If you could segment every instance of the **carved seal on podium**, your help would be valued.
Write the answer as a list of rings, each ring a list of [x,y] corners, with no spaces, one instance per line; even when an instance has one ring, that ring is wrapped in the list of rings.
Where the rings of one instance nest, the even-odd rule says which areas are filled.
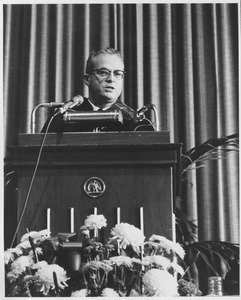
[[[105,190],[106,190],[106,186],[104,182],[101,178],[97,177],[92,177],[88,179],[87,180],[84,184],[84,190],[87,195],[92,198],[96,198],[99,197],[104,194]]]

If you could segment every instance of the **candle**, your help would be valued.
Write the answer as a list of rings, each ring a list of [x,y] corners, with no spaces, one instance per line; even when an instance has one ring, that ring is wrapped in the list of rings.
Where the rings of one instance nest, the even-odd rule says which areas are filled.
[[[175,227],[176,229],[175,222],[175,215],[176,214],[172,213],[172,230],[173,228],[172,239],[175,243],[176,241],[176,234]],[[173,275],[176,280],[177,280],[177,272],[174,272],[174,275]],[[173,260],[176,264],[177,262],[177,257],[175,256]]]
[[[176,214],[172,213],[172,230],[173,228],[172,239],[175,243],[176,241],[176,228],[175,224],[176,222],[175,215]]]
[[[97,239],[98,235],[98,230],[96,227],[94,230],[94,237],[96,237]],[[94,215],[97,215],[97,207],[94,207]]]
[[[144,218],[143,207],[140,207],[140,228],[143,234],[144,234]]]
[[[117,207],[117,224],[120,224],[120,207]]]
[[[120,224],[120,207],[117,207],[117,224]],[[117,249],[119,255],[120,253],[120,242],[121,241],[117,240]]]
[[[47,208],[47,228],[50,232],[50,215],[51,211],[50,208]]]
[[[70,232],[73,233],[74,231],[74,208],[72,207],[70,207]]]
[[[144,218],[143,207],[140,207],[140,228],[144,236]],[[141,245],[141,256],[140,258],[142,262],[143,259],[144,251],[144,247],[145,246]],[[144,271],[144,266],[142,266],[142,270]]]

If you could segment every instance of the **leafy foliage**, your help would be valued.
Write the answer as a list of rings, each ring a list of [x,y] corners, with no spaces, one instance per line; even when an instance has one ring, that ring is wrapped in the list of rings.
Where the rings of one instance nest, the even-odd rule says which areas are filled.
[[[235,244],[230,242],[220,241],[198,241],[197,232],[198,226],[184,213],[179,208],[175,208],[177,241],[182,244],[186,254],[185,259],[183,263],[186,270],[185,278],[193,278],[192,267],[198,270],[198,274],[200,281],[207,279],[208,276],[218,276],[222,277],[223,269],[226,269],[226,273],[231,269],[233,262],[237,262],[239,265],[239,244]],[[237,133],[229,136],[215,139],[211,139],[189,150],[186,154],[182,156],[182,175],[184,183],[185,181],[185,173],[191,170],[199,168],[204,166],[204,162],[212,160],[222,159],[226,159],[229,153],[239,151],[239,138]]]
[[[225,159],[229,153],[234,152],[239,152],[239,139],[238,134],[234,134],[226,137],[211,139],[201,144],[190,149],[186,154],[182,156],[182,174],[183,174],[192,169],[197,168],[203,167],[203,165],[197,164],[207,161],[221,159]]]

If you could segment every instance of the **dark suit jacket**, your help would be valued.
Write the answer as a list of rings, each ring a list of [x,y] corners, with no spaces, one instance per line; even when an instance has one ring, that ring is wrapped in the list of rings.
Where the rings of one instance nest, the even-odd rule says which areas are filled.
[[[146,120],[135,122],[132,120],[127,120],[124,115],[123,123],[113,120],[96,121],[96,120],[92,121],[88,120],[89,121],[85,121],[71,122],[71,123],[63,121],[63,116],[60,114],[55,117],[51,123],[48,132],[92,132],[98,128],[98,131],[136,131],[153,131],[154,129],[149,120]],[[73,111],[81,111],[86,112],[93,111],[93,108],[86,97],[81,105],[74,107]],[[50,120],[50,117],[45,124],[41,132],[45,132],[48,124]],[[110,108],[106,111],[113,111],[113,108]]]

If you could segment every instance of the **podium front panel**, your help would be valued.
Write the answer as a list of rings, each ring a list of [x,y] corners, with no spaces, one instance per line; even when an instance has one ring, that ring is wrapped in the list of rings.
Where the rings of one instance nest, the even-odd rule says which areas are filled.
[[[143,207],[145,235],[157,234],[164,235],[169,238],[172,238],[172,200],[172,179],[171,168],[167,167],[163,168],[143,166],[132,166],[100,167],[96,166],[86,167],[82,167],[60,168],[58,167],[39,170],[34,182],[25,215],[19,231],[21,236],[26,231],[26,227],[30,230],[40,230],[46,228],[47,220],[47,208],[50,208],[51,233],[55,235],[59,232],[70,232],[70,207],[74,207],[74,228],[77,233],[81,225],[83,225],[87,216],[94,213],[93,207],[96,207],[98,214],[102,214],[106,217],[108,225],[105,231],[105,239],[109,233],[111,228],[117,223],[117,207],[120,207],[120,221],[129,223],[140,228],[140,207]],[[90,177],[97,177],[102,179],[106,186],[106,190],[103,195],[97,198],[91,198],[84,192],[84,184]],[[19,198],[21,202],[19,206],[19,214],[22,208],[24,196],[26,195],[30,179],[30,172],[25,170],[19,173],[19,185],[23,187],[19,192]]]
[[[70,232],[71,228],[70,215],[70,208],[73,208],[74,216],[74,231],[78,233],[87,216],[94,213],[94,208],[98,209],[96,214],[103,214],[107,220],[107,226],[100,233],[106,242],[110,236],[110,230],[117,222],[117,208],[119,208],[120,216],[120,222],[126,222],[140,228],[140,208],[143,207],[144,225],[144,233],[147,239],[153,234],[162,235],[169,239],[173,239],[173,203],[175,196],[175,179],[180,151],[180,145],[153,141],[146,144],[144,140],[140,142],[127,144],[125,139],[115,143],[91,144],[88,136],[88,143],[65,145],[46,145],[43,150],[39,166],[33,183],[25,213],[18,232],[18,239],[28,230],[41,230],[47,227],[47,208],[50,219],[50,228],[52,236],[60,232]],[[39,147],[35,145],[23,145],[16,147],[12,147],[13,162],[18,175],[18,216],[20,215],[25,199],[38,154]],[[105,191],[101,196],[94,198],[90,197],[83,188],[90,178],[100,178],[105,185]]]

